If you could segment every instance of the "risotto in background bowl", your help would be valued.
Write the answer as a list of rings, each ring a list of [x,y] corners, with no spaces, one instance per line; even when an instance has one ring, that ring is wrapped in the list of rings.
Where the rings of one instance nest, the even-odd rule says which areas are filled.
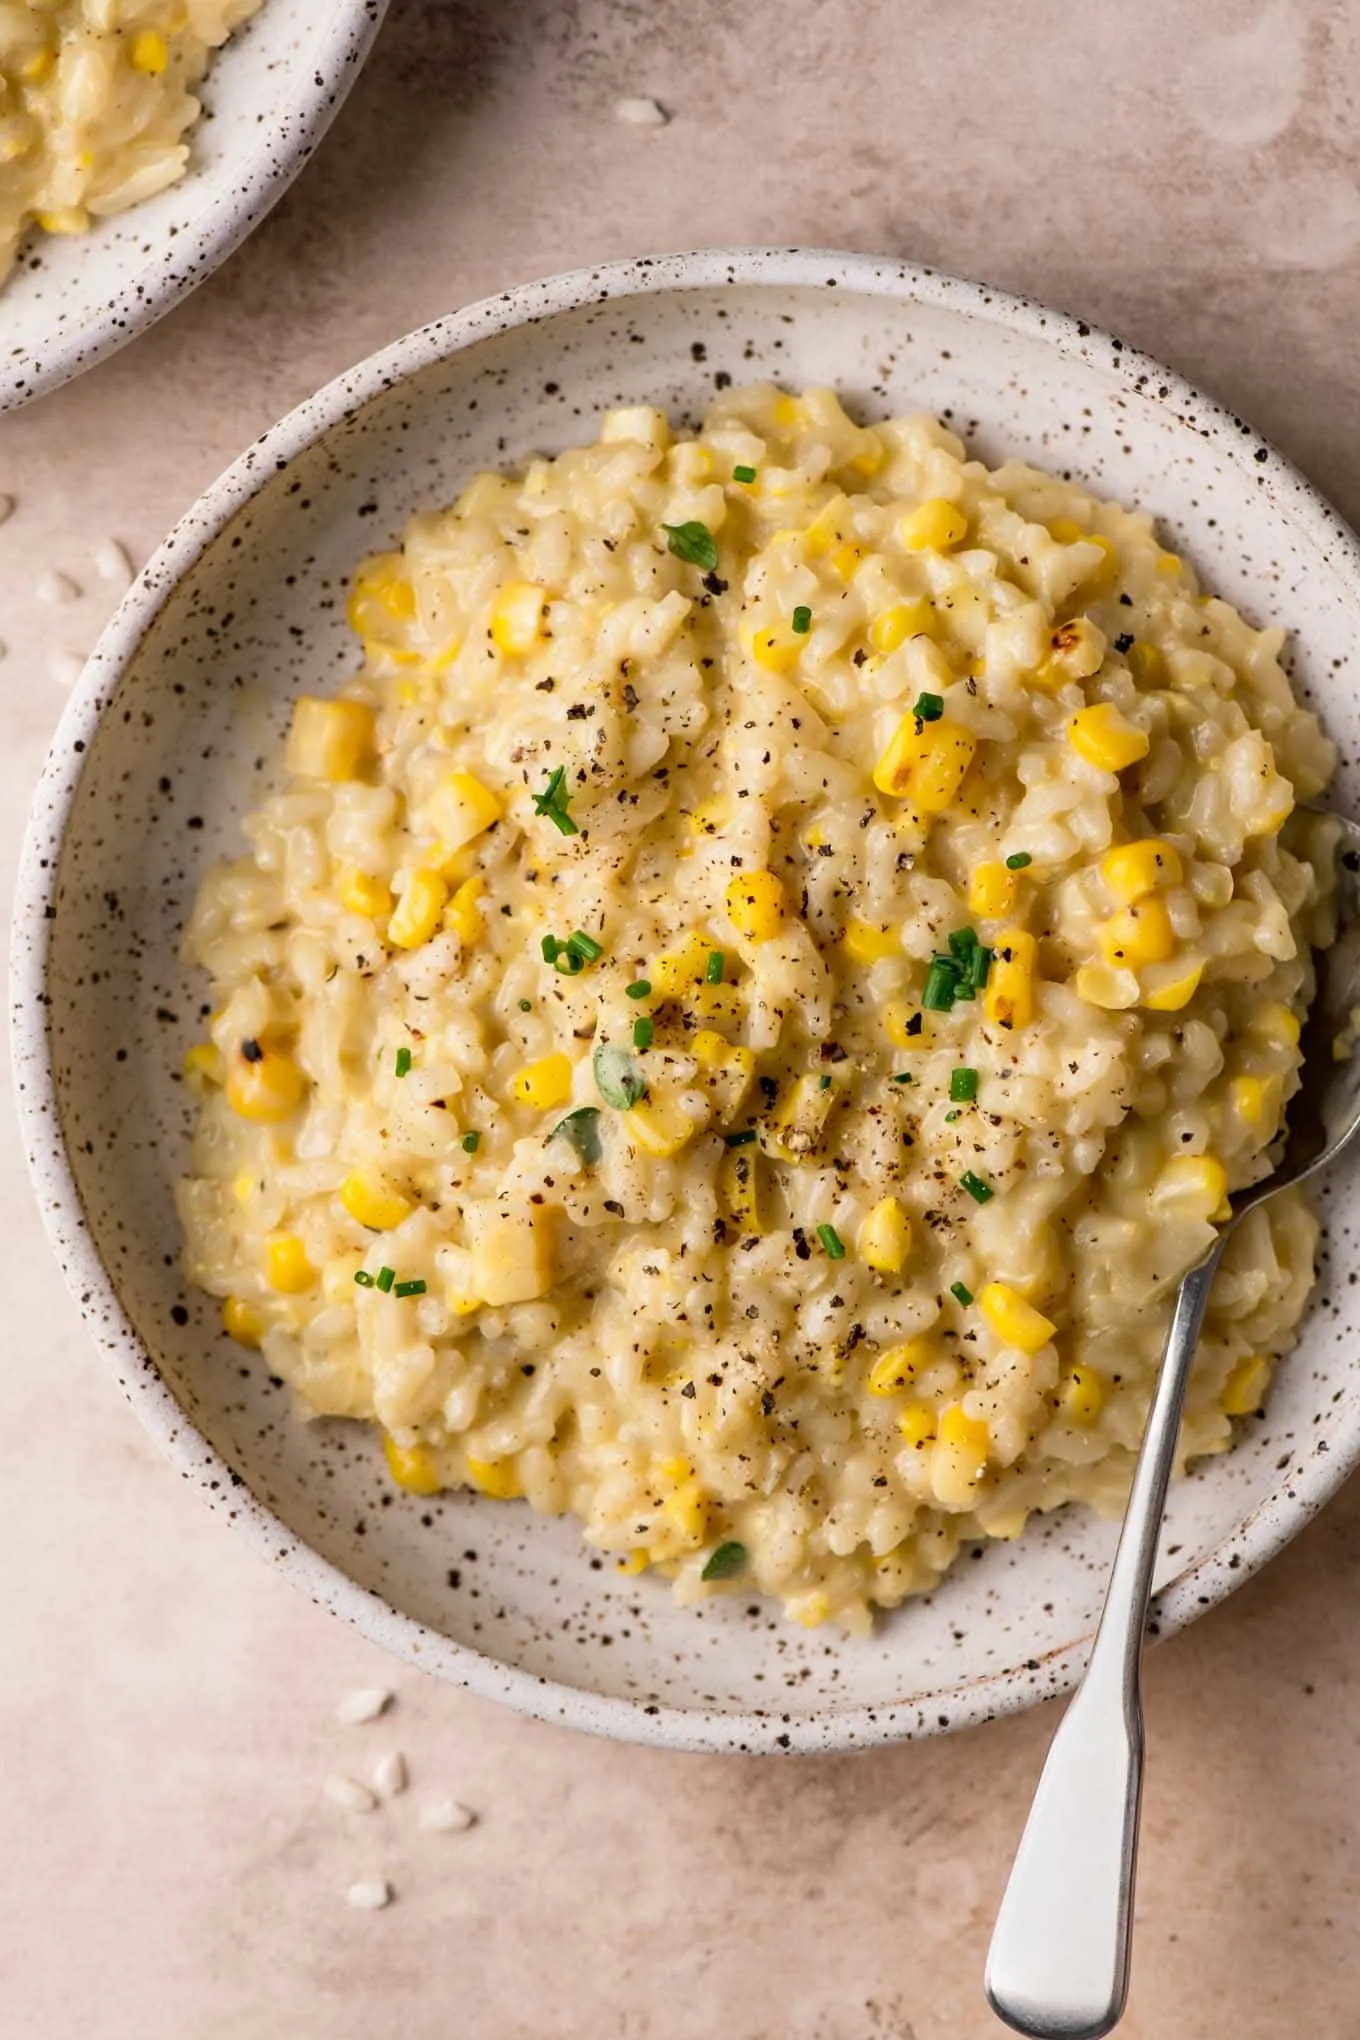
[[[1289,1011],[1308,990],[1289,930],[1326,932],[1306,839],[1276,834],[1291,793],[1315,795],[1331,762],[1308,711],[1351,753],[1357,712],[1339,682],[1360,617],[1354,541],[1309,488],[1239,424],[1116,341],[977,287],[856,257],[755,252],[618,265],[530,287],[416,333],[295,412],[212,489],[128,596],[63,721],[34,814],[15,930],[16,1019],[27,1143],[60,1260],[129,1394],[184,1471],[313,1594],[416,1663],[548,1717],[682,1747],[842,1748],[971,1722],[1070,1685],[1096,1614],[1114,1527],[1083,1507],[1023,1518],[1058,1493],[1091,1494],[1135,1437],[1153,1347],[1135,1305],[1210,1218],[1216,1176],[1260,1173],[1270,1116],[1293,1082]],[[1175,1629],[1271,1554],[1330,1493],[1356,1456],[1356,1404],[1328,1300],[1349,1271],[1341,1176],[1319,1199],[1330,1236],[1311,1308],[1264,1401],[1248,1364],[1288,1347],[1307,1286],[1311,1221],[1287,1206],[1225,1289],[1192,1423],[1200,1460],[1172,1499],[1155,1621]],[[1055,1289],[1043,1229],[1124,1105],[1102,1074],[1135,1037],[1168,1113],[1110,1156]],[[553,697],[591,657],[579,568],[597,542],[603,633],[626,634],[617,701]],[[800,1571],[798,1513],[767,1510],[719,1462],[726,1449],[784,1496],[831,1481],[842,1530]],[[425,1393],[464,1293],[481,1316],[480,1431],[453,1422],[473,1368]],[[315,975],[314,1010],[281,1014],[253,993],[274,942]],[[1051,1185],[1019,1183],[1010,1118],[1056,1118]],[[692,670],[747,673],[705,759]],[[1203,724],[1230,785],[1196,793],[1174,735]],[[493,1056],[459,1037],[449,986],[466,969],[469,1005],[498,1015]],[[1031,975],[1047,1003],[1034,1068],[1007,1062]],[[189,1173],[190,1269],[237,1313],[232,1328],[180,1271],[176,1181]],[[601,450],[528,467],[537,527],[514,483],[466,484],[593,441],[612,410]],[[1133,813],[1149,871],[1103,865],[1118,812]],[[1227,831],[1215,855],[1242,868],[1237,918],[1193,846]],[[181,937],[211,861],[240,858],[249,815],[254,856],[199,901],[186,963]],[[1182,639],[1196,578],[1247,620],[1213,607],[1202,647]],[[885,942],[902,857],[920,860],[910,926]],[[796,746],[749,735],[795,703],[817,718]],[[1103,606],[1104,539],[1118,557],[1134,632]],[[637,868],[617,899],[597,863],[613,830]],[[292,1046],[308,1092],[306,1137],[285,1134]],[[800,1001],[798,1069],[780,1064],[779,1001]],[[284,1374],[311,1408],[377,1417],[384,1428],[298,1419]],[[954,433],[975,461],[1032,463],[1060,481],[960,468]],[[936,506],[920,545],[888,513],[899,500]],[[437,1114],[457,1133],[429,1151],[430,1181],[410,1160]],[[395,846],[382,775],[407,804],[409,855]],[[1245,756],[1269,726],[1288,788]],[[773,779],[806,754],[813,782],[773,798]],[[623,537],[646,587],[609,582]],[[339,1038],[356,1024],[373,1059],[358,1075]],[[570,1220],[550,1246],[532,1215],[546,1202]],[[1034,1465],[1032,1387],[1053,1415]],[[388,1121],[405,1142],[399,1168],[379,1166]],[[787,1463],[788,1426],[807,1428],[807,1467]],[[505,1198],[525,1203],[512,1240],[497,1233]],[[595,505],[589,461],[620,468]],[[1053,994],[1084,969],[1079,1012]],[[1042,668],[1041,701],[1006,687]],[[982,600],[977,547],[999,564]],[[1074,1054],[1038,1068],[1061,1033]]]

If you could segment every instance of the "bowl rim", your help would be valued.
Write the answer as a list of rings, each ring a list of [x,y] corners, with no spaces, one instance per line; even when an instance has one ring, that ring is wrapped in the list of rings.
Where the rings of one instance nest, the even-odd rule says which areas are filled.
[[[78,786],[85,749],[108,700],[162,607],[230,519],[277,471],[381,392],[484,338],[596,303],[725,285],[836,288],[961,311],[1021,333],[1125,381],[1131,393],[1170,405],[1187,428],[1216,443],[1334,562],[1360,606],[1360,542],[1320,492],[1248,425],[1182,378],[1109,332],[1026,298],[898,260],[819,249],[755,247],[696,251],[599,263],[523,284],[455,311],[391,342],[296,406],[220,474],[160,545],[102,634],[61,716],[32,804],[18,871],[10,947],[11,1032],[18,1116],[30,1176],[50,1243],[80,1312],[138,1416],[179,1473],[199,1480],[200,1490],[294,1584],[402,1660],[524,1713],[612,1737],[678,1750],[771,1753],[849,1750],[975,1725],[1072,1688],[1084,1665],[1089,1634],[1027,1662],[894,1703],[821,1710],[802,1716],[656,1705],[596,1693],[508,1665],[427,1628],[348,1576],[282,1523],[221,1460],[174,1397],[128,1319],[87,1227],[61,1133],[48,1031],[46,981],[61,845]],[[1296,1460],[1288,1476],[1212,1549],[1154,1596],[1149,1635],[1173,1635],[1259,1569],[1323,1506],[1360,1460],[1359,1425],[1350,1437]]]
[[[341,0],[323,13],[300,55],[303,59],[299,96],[272,108],[251,134],[245,174],[232,176],[217,202],[198,220],[136,262],[91,318],[75,309],[67,326],[47,339],[0,351],[0,413],[15,410],[70,381],[134,341],[210,277],[260,223],[300,173],[347,99],[387,12],[389,0]],[[186,176],[171,190],[192,192],[196,164],[191,158]],[[210,74],[231,59],[230,44],[214,53]],[[235,32],[232,41],[248,36],[257,17],[252,17]],[[136,207],[112,220],[135,218]],[[42,355],[37,369],[32,366],[39,347]]]

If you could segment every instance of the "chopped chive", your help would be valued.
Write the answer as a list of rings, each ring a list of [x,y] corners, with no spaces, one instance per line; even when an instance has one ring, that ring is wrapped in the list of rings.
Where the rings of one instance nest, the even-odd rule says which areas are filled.
[[[650,981],[643,979],[638,979],[631,983],[625,988],[627,997],[634,1000],[640,1000],[650,995],[652,988]]]
[[[603,953],[603,945],[583,931],[577,929],[568,939],[567,946],[575,951],[586,961],[592,962],[598,960]]]
[[[805,634],[810,631],[812,616],[810,607],[803,605],[799,605],[794,608],[792,619],[792,630],[798,634]]]
[[[980,1205],[990,1201],[995,1193],[991,1186],[973,1172],[968,1170],[959,1179],[960,1185],[971,1198]]]
[[[393,1294],[399,1298],[410,1297],[426,1293],[427,1285],[423,1279],[414,1279],[395,1284]]]
[[[816,1228],[817,1236],[829,1259],[839,1261],[845,1257],[846,1249],[836,1229],[829,1224],[821,1224]]]
[[[569,945],[562,945],[555,959],[555,967],[560,974],[572,976],[579,975],[584,967],[584,959],[578,951]]]
[[[463,1135],[460,1143],[463,1151],[470,1155],[475,1154],[479,1148],[481,1137],[480,1131],[470,1130]]]
[[[543,790],[532,797],[535,814],[550,819],[563,835],[575,835],[580,833],[579,827],[568,811],[572,795],[565,790],[566,768],[559,766],[552,771]]]
[[[724,1135],[725,1145],[729,1148],[735,1148],[747,1145],[755,1142],[757,1138],[757,1129],[748,1127]]]
[[[948,946],[952,956],[957,963],[966,968],[972,954],[978,945],[978,938],[975,930],[969,926],[949,933]]]
[[[1005,858],[1005,866],[1008,870],[1017,871],[1029,867],[1033,861],[1031,854],[1026,852],[1017,852]]]
[[[979,943],[970,960],[968,976],[970,991],[975,992],[985,987],[994,957],[994,950]]]
[[[555,936],[548,934],[541,939],[541,952],[543,960],[551,964],[556,962],[559,953],[563,945]]]
[[[974,1300],[972,1292],[960,1281],[953,1283],[950,1287],[950,1292],[961,1305],[967,1306],[972,1304]]]
[[[384,1293],[391,1292],[395,1279],[395,1270],[388,1266],[383,1266],[380,1270],[375,1282],[375,1286]]]
[[[734,1540],[721,1544],[715,1549],[702,1569],[701,1576],[702,1581],[723,1580],[734,1576],[745,1568],[748,1558],[747,1548],[741,1543]]]
[[[757,470],[752,466],[743,464],[733,467],[733,479],[738,482],[745,483],[755,482]]]
[[[950,958],[934,957],[931,962],[922,994],[922,1006],[928,1010],[949,1011],[958,995],[959,980],[957,967]]]
[[[945,1114],[945,1124],[955,1124],[962,1116],[961,1111],[957,1109],[952,1109]]]
[[[712,985],[719,985],[723,983],[725,970],[725,954],[720,951],[709,952],[705,967],[705,982]]]
[[[950,1101],[962,1103],[971,1103],[977,1100],[979,1079],[977,1070],[969,1067],[957,1067],[951,1073],[949,1087]]]
[[[354,1282],[364,1288],[370,1288],[374,1286],[374,1277],[365,1270],[359,1268],[354,1275]]]
[[[412,1066],[412,1055],[409,1047],[403,1046],[396,1051],[394,1069],[396,1078],[404,1078],[409,1072]]]
[[[526,998],[521,998],[518,1003],[520,1012],[528,1013],[532,1011],[532,1001]]]
[[[642,1051],[649,1049],[653,1043],[655,1029],[653,1020],[649,1017],[643,1016],[634,1021],[632,1037],[634,1047]]]
[[[914,1073],[910,1072],[904,1072],[895,1074],[891,1077],[890,1081],[898,1085],[908,1085],[914,1082]]]
[[[819,1088],[824,1091],[831,1088],[832,1084],[832,1077],[828,1074],[822,1074],[819,1080]]]
[[[698,520],[690,520],[677,525],[662,524],[661,529],[666,533],[668,549],[677,558],[710,572],[716,569],[718,562],[718,548],[713,534],[705,524]]]
[[[918,696],[911,713],[922,722],[933,722],[941,719],[944,711],[944,703],[942,697],[932,692],[923,692]]]

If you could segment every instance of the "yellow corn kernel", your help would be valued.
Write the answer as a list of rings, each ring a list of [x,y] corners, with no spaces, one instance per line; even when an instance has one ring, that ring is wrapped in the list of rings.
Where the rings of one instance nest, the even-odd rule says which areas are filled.
[[[918,1403],[910,1403],[897,1414],[898,1429],[907,1447],[918,1450],[928,1443],[933,1442],[937,1434],[937,1420],[935,1410],[929,1405]]]
[[[316,1280],[316,1271],[309,1258],[303,1241],[293,1234],[272,1238],[266,1246],[266,1275],[270,1286],[280,1293],[289,1294],[301,1293],[313,1286]]]
[[[774,674],[788,672],[797,661],[802,645],[802,638],[793,632],[774,628],[765,628],[754,631],[751,641],[751,653],[757,664]]]
[[[238,1170],[232,1181],[233,1194],[238,1204],[243,1208],[250,1204],[260,1180],[253,1171],[249,1168]]]
[[[968,1416],[960,1403],[945,1408],[939,1415],[937,1441],[932,1455],[931,1478],[936,1500],[946,1508],[965,1509],[970,1506],[985,1475],[990,1442],[989,1427],[985,1421]]]
[[[1087,535],[1080,524],[1073,518],[1062,516],[1053,519],[1047,527],[1051,536],[1058,544],[1069,545],[1081,542]]]
[[[994,945],[994,960],[986,984],[985,1007],[988,1021],[1008,1029],[1030,1025],[1034,1017],[1037,944],[1034,936],[1014,926],[998,932]]]
[[[1030,1354],[1036,1353],[1055,1336],[1056,1325],[1009,1285],[993,1281],[984,1284],[978,1295],[978,1305],[988,1325],[1003,1344]]]
[[[634,1576],[641,1574],[647,1567],[650,1561],[646,1550],[635,1550],[616,1558],[616,1569],[625,1575]]]
[[[1250,1415],[1261,1407],[1270,1379],[1273,1364],[1270,1356],[1257,1354],[1245,1357],[1230,1370],[1221,1395],[1221,1407],[1226,1415],[1237,1417]]]
[[[749,1146],[727,1152],[720,1166],[719,1185],[723,1205],[728,1215],[743,1237],[760,1236],[765,1230],[760,1196],[759,1158],[755,1148]]]
[[[387,937],[392,944],[403,949],[419,948],[435,933],[448,898],[448,885],[440,873],[427,867],[420,867],[411,874],[388,924]]]
[[[918,1337],[885,1350],[873,1364],[868,1373],[865,1384],[867,1391],[875,1396],[886,1397],[899,1393],[910,1387],[917,1376],[931,1365],[935,1356],[928,1341]]]
[[[901,519],[898,526],[898,537],[903,546],[910,551],[947,551],[958,545],[967,533],[967,518],[954,504],[942,498],[935,498],[927,501]]]
[[[1301,1025],[1297,1015],[1286,1005],[1281,1002],[1270,1002],[1257,1012],[1250,1023],[1253,1031],[1280,1045],[1287,1046],[1297,1046],[1301,1032]]]
[[[349,1172],[343,1180],[339,1192],[341,1203],[350,1216],[368,1230],[385,1231],[399,1226],[415,1207],[413,1201],[393,1188],[379,1175],[371,1171],[357,1169]]]
[[[702,1067],[713,1070],[724,1068],[732,1045],[720,1034],[710,1029],[701,1029],[694,1037],[690,1045],[691,1052]]]
[[[842,493],[837,493],[826,503],[818,514],[811,520],[802,533],[802,549],[810,560],[826,554],[842,543],[854,515],[848,498]]]
[[[1117,563],[1117,551],[1113,542],[1102,534],[1085,529],[1072,518],[1062,517],[1052,520],[1047,529],[1056,542],[1066,545],[1081,543],[1093,544],[1100,548],[1103,558],[1101,562],[1087,569],[1082,576],[1082,582],[1107,578]]]
[[[90,215],[84,206],[72,205],[55,209],[39,211],[36,215],[36,222],[43,231],[54,236],[64,236],[77,235],[88,230],[90,225]]]
[[[1106,1401],[1106,1386],[1102,1376],[1085,1366],[1071,1366],[1063,1375],[1058,1386],[1058,1408],[1062,1418],[1075,1425],[1085,1427],[1096,1422]]]
[[[551,1110],[567,1102],[572,1094],[573,1066],[567,1054],[555,1052],[524,1067],[512,1080],[512,1093],[516,1100],[537,1110]]]
[[[344,866],[337,875],[337,890],[341,903],[349,912],[376,919],[390,916],[393,904],[390,889],[383,881],[353,866]]]
[[[502,818],[505,810],[501,799],[472,773],[458,771],[449,775],[433,792],[426,803],[426,816],[438,837],[442,854],[447,857],[458,851]]]
[[[466,1461],[468,1473],[476,1487],[484,1494],[494,1499],[505,1500],[520,1498],[523,1494],[523,1487],[513,1461],[507,1459],[492,1461],[481,1460],[469,1454]]]
[[[1223,1222],[1229,1215],[1226,1172],[1221,1162],[1213,1155],[1173,1156],[1164,1166],[1150,1193],[1153,1209],[1160,1214],[1170,1213],[1213,1223]]]
[[[1234,1112],[1248,1125],[1257,1131],[1272,1136],[1278,1127],[1283,1101],[1283,1079],[1278,1075],[1259,1076],[1243,1075],[1234,1079],[1231,1086],[1231,1095]]]
[[[833,572],[841,579],[847,582],[851,580],[860,561],[864,555],[864,546],[854,541],[845,541],[831,553],[828,563]]]
[[[1164,658],[1157,646],[1141,641],[1136,641],[1125,654],[1126,661],[1135,678],[1145,690],[1163,686],[1166,678]]]
[[[34,52],[24,59],[19,66],[20,77],[27,83],[40,83],[50,75],[56,64],[56,51],[50,47],[44,47]]]
[[[1056,688],[1068,682],[1088,678],[1097,673],[1104,659],[1107,642],[1103,633],[1087,617],[1078,617],[1058,625],[1051,633],[1047,653],[1036,676],[1043,685]]]
[[[1139,981],[1131,970],[1104,961],[1084,964],[1075,973],[1072,982],[1078,997],[1087,1004],[1109,1011],[1125,1010],[1138,1003],[1140,995]]]
[[[777,426],[786,431],[793,429],[801,422],[803,415],[803,407],[800,399],[782,392],[777,398],[773,406],[772,413],[773,421]]]
[[[301,696],[295,704],[286,753],[287,768],[296,775],[337,783],[357,778],[371,760],[373,749],[374,711],[361,701]]]
[[[444,1484],[430,1451],[424,1445],[402,1446],[389,1434],[384,1433],[383,1448],[388,1469],[395,1484],[407,1492],[419,1496],[431,1496],[439,1492]]]
[[[886,656],[896,650],[912,636],[932,633],[936,622],[936,613],[932,602],[925,597],[893,604],[879,613],[869,627],[868,636],[872,650]]]
[[[1161,550],[1154,563],[1154,572],[1167,577],[1179,576],[1182,570],[1182,562],[1179,556],[1169,551]]]
[[[677,997],[703,980],[708,957],[715,945],[698,931],[688,935],[677,950],[657,955],[647,973],[655,995],[661,999]]]
[[[400,640],[404,627],[414,621],[416,614],[415,592],[407,575],[405,561],[400,552],[373,556],[364,562],[355,575],[347,603],[347,619],[352,629],[365,643],[387,648]]]
[[[886,459],[886,451],[881,441],[867,427],[860,442],[858,451],[850,457],[846,464],[862,476],[870,478],[881,469]]]
[[[1107,889],[1120,905],[1129,907],[1161,887],[1179,885],[1184,878],[1182,861],[1174,846],[1163,839],[1149,838],[1117,845],[1104,854],[1100,865],[1101,875]]]
[[[193,1045],[187,1050],[183,1060],[183,1073],[201,1090],[204,1085],[222,1085],[225,1073],[224,1059],[215,1045],[209,1041]]]
[[[765,868],[736,875],[726,886],[725,901],[728,917],[739,935],[754,943],[763,943],[778,934],[783,923],[785,910],[784,888],[777,875]]]
[[[500,589],[493,605],[490,628],[493,641],[500,650],[509,655],[522,655],[531,651],[544,635],[545,591],[535,584],[517,580]]]
[[[1146,757],[1150,749],[1150,739],[1146,732],[1135,726],[1111,703],[1103,702],[1090,705],[1076,712],[1068,721],[1067,734],[1070,745],[1084,761],[1102,770],[1118,772]]]
[[[822,1626],[830,1617],[830,1602],[826,1592],[815,1590],[788,1604],[787,1611],[794,1621],[807,1629]]]
[[[857,1249],[860,1258],[877,1272],[893,1275],[900,1273],[905,1263],[910,1245],[910,1223],[897,1197],[889,1195],[879,1201],[867,1215],[859,1231]]]
[[[909,800],[920,814],[944,813],[958,793],[976,752],[976,739],[958,725],[945,721],[925,722],[911,713],[903,717],[873,771],[874,784],[884,793]]]
[[[921,1046],[923,1026],[921,1008],[901,1001],[891,1001],[885,1007],[883,1017],[885,1031],[893,1045],[903,1049]]]
[[[238,1116],[258,1124],[275,1124],[289,1117],[301,1101],[305,1087],[304,1073],[289,1056],[266,1047],[257,1060],[248,1060],[244,1055],[234,1058],[225,1083],[226,1100]]]
[[[483,934],[485,925],[478,903],[485,891],[484,881],[474,874],[456,888],[445,914],[445,924],[454,933],[465,948],[473,946]]]
[[[480,1300],[493,1308],[533,1300],[552,1288],[555,1261],[554,1216],[551,1208],[527,1203],[515,1205],[501,1198],[469,1203],[464,1212],[472,1258],[474,1289]]]
[[[164,36],[153,30],[144,30],[133,36],[129,51],[129,60],[135,69],[147,75],[158,76],[165,71],[169,58],[169,48]]]
[[[876,962],[901,954],[901,936],[899,927],[870,923],[854,918],[848,925],[843,936],[843,948],[852,960],[867,967]]]
[[[224,1301],[222,1315],[223,1328],[228,1336],[243,1347],[259,1348],[265,1327],[265,1321],[259,1310],[252,1304],[238,1297],[230,1296]]]
[[[1147,972],[1143,980],[1141,1002],[1145,1008],[1155,1011],[1178,1011],[1187,1005],[1199,987],[1205,967],[1202,959],[1155,968]]]
[[[1133,968],[1167,961],[1176,951],[1176,936],[1163,898],[1154,894],[1122,909],[1102,923],[1098,931],[1098,942],[1105,959],[1117,968]]]
[[[670,1526],[686,1545],[694,1547],[703,1543],[707,1529],[708,1507],[704,1493],[696,1481],[690,1479],[682,1481],[662,1502],[662,1512]]]
[[[999,917],[1010,913],[1014,907],[1018,889],[1018,874],[1008,869],[1002,860],[989,860],[975,866],[969,878],[968,903],[971,912],[981,917]]]
[[[675,1100],[649,1095],[623,1114],[623,1124],[633,1139],[650,1154],[659,1158],[668,1158],[681,1150],[696,1133],[696,1123]]]

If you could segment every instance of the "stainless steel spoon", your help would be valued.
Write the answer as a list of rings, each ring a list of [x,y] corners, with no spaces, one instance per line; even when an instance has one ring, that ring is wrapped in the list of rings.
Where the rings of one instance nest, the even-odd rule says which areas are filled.
[[[1210,1251],[1182,1280],[1099,1625],[1083,1679],[1054,1736],[996,1922],[986,1972],[987,1997],[1002,2020],[1034,2040],[1098,2040],[1115,2026],[1123,2011],[1128,1983],[1132,1905],[1144,1748],[1140,1682],[1141,1650],[1164,1507],[1188,1379],[1215,1274],[1227,1240],[1245,1214],[1285,1187],[1301,1183],[1331,1163],[1360,1128],[1360,1054],[1337,1058],[1337,1037],[1350,1032],[1360,996],[1360,826],[1339,818],[1339,940],[1318,958],[1319,986],[1302,1038],[1302,1084],[1289,1106],[1287,1145],[1280,1166],[1270,1177],[1231,1198],[1232,1213]]]

